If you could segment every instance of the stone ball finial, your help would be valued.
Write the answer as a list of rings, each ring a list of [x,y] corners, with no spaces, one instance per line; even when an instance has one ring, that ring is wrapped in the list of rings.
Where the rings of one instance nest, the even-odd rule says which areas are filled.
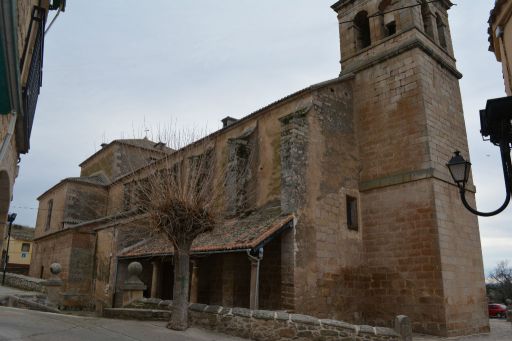
[[[131,262],[128,266],[128,272],[130,277],[134,276],[138,277],[142,272],[143,268],[140,262]]]
[[[50,266],[50,272],[54,275],[59,275],[57,274],[61,273],[62,269],[61,265],[58,263],[52,263]]]

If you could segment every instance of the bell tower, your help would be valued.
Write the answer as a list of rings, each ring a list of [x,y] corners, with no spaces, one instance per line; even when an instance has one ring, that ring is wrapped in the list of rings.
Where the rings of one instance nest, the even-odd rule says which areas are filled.
[[[444,57],[445,61],[455,68],[455,62],[448,22],[448,11],[453,4],[448,0],[431,1],[427,0],[342,0],[331,6],[338,14],[340,37],[342,74],[350,72],[379,54],[389,52],[393,49],[399,51],[414,41],[421,41],[424,46],[434,50]]]
[[[453,4],[448,0],[340,0],[331,7],[337,12],[339,22],[342,77],[353,75],[353,108],[360,162],[359,184],[366,281],[362,283],[365,293],[362,298],[361,314],[368,323],[382,324],[399,314],[407,315],[411,318],[414,330],[444,336],[455,336],[489,331],[478,220],[464,208],[445,165],[454,150],[459,150],[465,155],[469,155],[459,84],[462,75],[457,71],[448,21],[448,11]],[[474,188],[472,184],[467,197],[474,203]]]

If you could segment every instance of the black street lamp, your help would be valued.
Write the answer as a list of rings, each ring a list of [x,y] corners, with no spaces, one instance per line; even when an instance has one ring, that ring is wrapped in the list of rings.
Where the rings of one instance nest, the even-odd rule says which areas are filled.
[[[9,222],[8,237],[8,241],[3,263],[3,268],[2,287],[5,283],[5,278],[7,265],[9,258],[8,254],[9,252],[10,239],[12,226],[13,223],[16,218],[17,214],[16,213],[12,213],[8,215],[7,221]]]
[[[447,164],[447,166],[453,179],[459,188],[461,199],[465,207],[474,214],[481,216],[491,216],[501,213],[508,205],[511,198],[512,168],[510,153],[512,141],[512,96],[493,99],[487,101],[486,109],[480,111],[481,133],[484,139],[489,141],[500,148],[503,171],[505,184],[506,196],[504,203],[497,209],[491,212],[480,212],[470,206],[466,200],[465,195],[465,188],[468,181],[471,167],[471,163],[467,161],[461,156],[459,151],[455,151],[453,156]]]

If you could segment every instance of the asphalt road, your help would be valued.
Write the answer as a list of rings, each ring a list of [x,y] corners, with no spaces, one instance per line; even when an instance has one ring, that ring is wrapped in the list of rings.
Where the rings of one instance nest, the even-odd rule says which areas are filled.
[[[139,340],[146,340],[157,341],[161,340],[170,341],[243,341],[243,339],[231,337],[198,329],[191,328],[185,332],[177,332],[165,328],[165,322],[119,320],[91,317],[87,317],[48,313],[7,307],[0,307],[0,340],[18,340],[63,341],[74,340],[85,341],[92,340],[96,341]]]

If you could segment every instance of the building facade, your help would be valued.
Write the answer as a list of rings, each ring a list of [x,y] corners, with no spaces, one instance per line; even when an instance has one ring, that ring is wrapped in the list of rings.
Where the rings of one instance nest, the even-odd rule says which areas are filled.
[[[508,96],[512,96],[512,22],[511,18],[512,14],[512,1],[508,0],[499,0],[495,2],[495,6],[491,12],[489,20],[489,30],[488,28],[490,47],[489,45],[489,50],[495,54],[497,61],[502,64],[503,75],[505,87],[505,90]]]
[[[9,207],[12,196],[14,183],[18,173],[18,163],[20,155],[28,152],[30,145],[30,138],[39,92],[42,82],[42,72],[45,24],[50,10],[54,9],[59,11],[64,9],[65,1],[31,0],[1,0],[0,5],[0,127],[0,234],[3,240]],[[0,250],[4,250],[1,244]]]
[[[332,6],[338,17],[340,31],[341,73],[337,78],[308,87],[275,102],[239,120],[225,119],[223,128],[207,137],[207,144],[196,143],[168,154],[148,166],[112,179],[101,187],[102,198],[97,197],[97,186],[83,187],[75,198],[96,197],[91,201],[100,204],[94,215],[72,221],[66,216],[48,215],[49,202],[65,211],[70,202],[64,185],[57,186],[40,197],[40,210],[37,222],[34,261],[30,271],[33,276],[44,274],[50,262],[61,261],[70,304],[80,304],[78,298],[72,299],[73,290],[97,308],[119,306],[128,262],[138,259],[144,266],[142,277],[148,287],[145,296],[172,298],[172,245],[155,236],[131,240],[129,231],[144,230],[147,217],[137,212],[131,185],[170,163],[186,167],[188,161],[208,153],[218,177],[233,178],[224,173],[250,163],[250,170],[224,187],[225,223],[213,231],[199,236],[192,246],[191,301],[228,306],[254,307],[254,296],[259,298],[258,308],[282,310],[375,325],[388,325],[397,314],[410,315],[415,331],[450,336],[489,331],[482,259],[477,219],[463,207],[445,164],[455,148],[468,154],[467,142],[458,80],[463,76],[456,69],[448,21],[449,1],[341,0]],[[89,179],[93,174],[83,174],[79,181]],[[474,204],[473,185],[468,196]],[[76,269],[85,264],[87,268],[77,274]],[[56,224],[53,228],[45,223],[48,219]]]
[[[28,275],[32,252],[32,246],[34,235],[34,228],[13,224],[11,231],[10,239],[8,235],[4,240],[4,244],[6,248],[3,253],[7,252],[7,245],[9,245],[8,250],[8,261],[6,269],[7,272]],[[2,260],[4,260],[6,255],[2,254]]]

